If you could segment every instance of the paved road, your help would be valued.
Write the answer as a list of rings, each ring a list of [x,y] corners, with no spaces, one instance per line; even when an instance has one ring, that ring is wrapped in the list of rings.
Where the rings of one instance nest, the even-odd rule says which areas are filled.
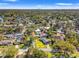
[[[39,48],[39,50],[46,51],[47,52],[51,52],[52,50],[48,44],[47,47],[48,48]]]
[[[48,44],[47,47],[48,48],[40,48],[40,50],[48,52],[51,52],[52,50]]]
[[[46,48],[42,48],[38,49],[40,50],[48,52],[51,52],[53,50]]]

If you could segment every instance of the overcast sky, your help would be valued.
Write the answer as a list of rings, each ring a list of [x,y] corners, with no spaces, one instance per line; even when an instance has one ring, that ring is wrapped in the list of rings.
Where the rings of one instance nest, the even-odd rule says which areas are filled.
[[[79,0],[0,0],[0,9],[79,9]]]

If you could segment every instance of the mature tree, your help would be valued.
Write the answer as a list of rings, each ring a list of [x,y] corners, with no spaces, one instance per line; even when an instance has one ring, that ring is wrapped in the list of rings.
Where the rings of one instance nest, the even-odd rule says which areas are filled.
[[[62,57],[60,56],[66,57],[70,57],[71,55],[72,54],[73,54],[77,51],[74,45],[73,45],[68,42],[63,41],[61,40],[62,41],[59,40],[57,41],[52,45],[53,50],[53,54],[54,53],[56,57]]]
[[[3,54],[5,58],[11,58],[15,56],[17,54],[18,50],[13,46],[8,46],[10,47],[5,47],[3,52],[1,53]]]
[[[25,57],[32,58],[43,58],[47,57],[47,56],[44,51],[39,50],[35,48],[30,48],[26,54]]]

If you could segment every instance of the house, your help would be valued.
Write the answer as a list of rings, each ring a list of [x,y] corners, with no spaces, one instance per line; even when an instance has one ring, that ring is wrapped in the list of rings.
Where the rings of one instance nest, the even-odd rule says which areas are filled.
[[[3,19],[4,18],[0,17],[0,23],[3,23]]]
[[[40,32],[41,30],[40,29],[36,29],[35,32]]]
[[[41,31],[40,29],[37,29],[31,33],[33,37],[34,36],[40,37]]]
[[[52,53],[56,53],[61,51],[57,48],[58,49],[54,49],[53,48]]]
[[[12,39],[13,38],[14,38],[16,37],[12,34],[8,34],[4,35],[4,37]]]
[[[46,45],[50,43],[46,38],[43,37],[39,39],[42,41],[45,45],[46,43]]]
[[[16,39],[17,42],[20,42],[22,40],[23,36],[21,33],[16,33],[14,34],[9,34],[3,35],[6,37],[12,39]]]
[[[77,30],[77,34],[79,34],[79,30]]]
[[[63,34],[65,33],[61,30],[64,29],[62,27],[56,31],[58,32],[57,33]]]
[[[22,38],[23,40],[23,35],[20,33],[16,33],[15,36],[17,42],[21,42]]]
[[[64,34],[57,33],[55,37],[55,38],[59,39],[64,40],[65,36]]]
[[[35,31],[36,35],[34,36],[40,36],[41,30],[40,29],[36,29]]]
[[[43,30],[40,34],[40,37],[46,37],[47,35]]]
[[[51,27],[43,27],[47,30]]]
[[[4,41],[0,41],[0,45],[9,45],[13,44],[13,41],[11,40],[2,40]]]
[[[30,34],[34,37],[35,36],[35,32],[34,31]]]
[[[63,33],[60,29],[58,30],[57,31],[57,32],[55,36],[56,39],[59,39],[64,40],[65,37],[64,32]]]
[[[23,24],[21,23],[18,25],[21,27],[23,27]]]

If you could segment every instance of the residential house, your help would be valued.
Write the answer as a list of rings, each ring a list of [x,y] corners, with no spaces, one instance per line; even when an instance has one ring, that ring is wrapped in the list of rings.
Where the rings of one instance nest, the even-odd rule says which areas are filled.
[[[46,37],[47,35],[43,30],[40,34],[40,37]]]
[[[3,23],[3,19],[4,18],[0,17],[0,23]]]
[[[43,43],[47,45],[47,44],[51,43],[44,37],[41,37],[40,39]]]
[[[56,39],[59,39],[64,40],[65,37],[64,32],[60,31],[62,30],[57,30],[57,32],[55,36]]]
[[[30,34],[34,37],[35,37],[35,33],[34,31]]]
[[[9,34],[3,35],[6,37],[12,39],[16,39],[17,42],[21,42],[21,41],[23,37],[24,36],[20,33],[17,33],[13,34]]]
[[[51,27],[43,27],[47,30]]]
[[[52,53],[56,53],[61,51],[57,48],[55,49],[54,50],[53,48]]]
[[[77,34],[79,34],[79,30],[77,30]]]
[[[36,35],[34,36],[40,36],[41,30],[40,29],[36,29],[35,31]]]
[[[12,45],[13,43],[13,41],[11,40],[2,40],[1,42],[0,40],[0,45]]]
[[[20,33],[16,33],[15,36],[17,42],[21,42],[23,38],[23,35]]]
[[[7,34],[5,35],[4,36],[4,37],[12,39],[14,39],[16,37],[12,34]]]

